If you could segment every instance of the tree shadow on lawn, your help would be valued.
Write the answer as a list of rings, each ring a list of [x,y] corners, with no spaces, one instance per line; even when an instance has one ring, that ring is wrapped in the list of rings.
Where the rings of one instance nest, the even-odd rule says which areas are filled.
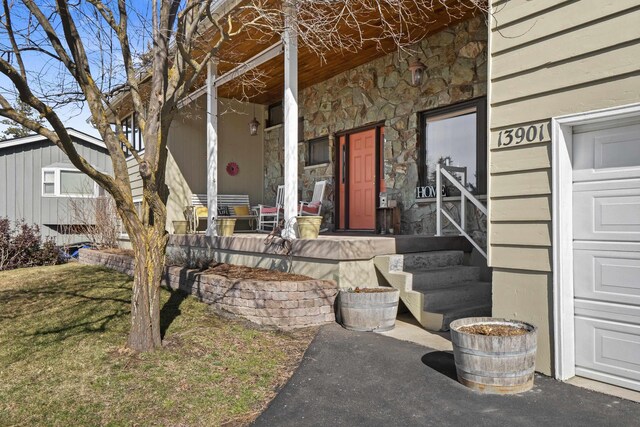
[[[160,312],[160,327],[161,339],[164,339],[167,330],[172,323],[181,313],[180,306],[184,300],[188,297],[188,293],[181,290],[167,290],[170,292],[170,296],[163,306]]]
[[[424,355],[421,359],[422,363],[440,373],[457,382],[457,376],[453,352],[438,351],[434,351]]]

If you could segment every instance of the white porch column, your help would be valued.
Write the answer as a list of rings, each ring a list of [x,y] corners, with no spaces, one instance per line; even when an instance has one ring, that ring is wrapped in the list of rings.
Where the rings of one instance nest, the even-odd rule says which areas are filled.
[[[217,91],[215,83],[216,71],[216,64],[211,60],[207,67],[207,168],[207,194],[208,218],[206,236],[217,236],[215,224],[213,218],[217,216],[217,183],[218,175],[217,171],[218,167],[218,118]]]
[[[295,29],[295,6],[285,11],[285,29],[283,34],[285,75],[284,76],[284,150],[285,160],[284,183],[285,187],[284,208],[285,227],[282,232],[283,237],[291,239],[295,238],[294,224],[298,209],[298,66],[297,35]]]

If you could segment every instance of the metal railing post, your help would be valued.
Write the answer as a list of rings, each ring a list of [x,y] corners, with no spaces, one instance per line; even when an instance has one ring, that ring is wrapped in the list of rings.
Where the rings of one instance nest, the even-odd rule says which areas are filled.
[[[466,232],[466,197],[464,193],[465,192],[461,192],[461,200],[460,219],[460,223],[462,230]],[[467,180],[467,176],[466,167],[465,170],[462,175],[463,175],[462,185],[464,186]]]
[[[437,208],[436,225],[436,236],[442,236],[441,223],[442,196],[442,187],[441,170],[441,166],[439,162],[436,165],[436,189],[435,189],[437,197],[436,196],[437,205],[436,203]]]

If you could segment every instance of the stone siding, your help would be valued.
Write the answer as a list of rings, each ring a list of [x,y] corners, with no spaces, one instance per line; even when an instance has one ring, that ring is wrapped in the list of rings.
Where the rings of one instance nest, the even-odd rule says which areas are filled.
[[[166,267],[162,285],[173,290],[181,290],[208,304],[215,313],[227,317],[240,317],[260,326],[286,330],[295,328],[313,326],[335,321],[334,308],[334,301],[338,291],[336,283],[332,281],[314,279],[296,282],[274,281],[236,280],[175,266]],[[79,259],[82,264],[101,265],[129,275],[133,274],[133,258],[124,255],[110,254],[81,248]]]
[[[395,52],[340,74],[328,80],[305,89],[300,94],[300,112],[304,119],[304,140],[329,135],[331,161],[327,165],[305,168],[307,144],[300,144],[300,187],[303,199],[310,199],[314,181],[325,179],[329,181],[325,198],[325,226],[333,229],[335,133],[381,122],[385,125],[384,158],[384,177],[386,188],[398,192],[402,214],[402,234],[435,234],[435,203],[415,201],[415,188],[418,184],[418,140],[419,112],[457,103],[486,95],[487,53],[487,29],[484,17],[479,16],[435,34],[416,45],[414,49],[427,68],[424,80],[420,87],[410,86],[411,76],[407,61],[409,54]],[[283,183],[283,137],[281,126],[265,131],[265,203],[274,202],[277,185]],[[486,230],[486,220],[477,221],[479,231]],[[452,208],[460,203],[450,202]]]

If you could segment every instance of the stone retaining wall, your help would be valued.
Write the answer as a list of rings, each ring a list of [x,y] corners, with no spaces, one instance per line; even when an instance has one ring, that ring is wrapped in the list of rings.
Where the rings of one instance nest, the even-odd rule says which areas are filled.
[[[334,301],[338,291],[336,282],[327,280],[310,280],[297,282],[241,280],[232,279],[210,274],[203,274],[198,271],[180,267],[167,267],[162,285],[173,290],[179,289],[192,295],[210,306],[215,313],[227,317],[240,317],[261,326],[288,329],[318,325],[335,321]],[[101,265],[129,275],[133,275],[133,260],[128,256],[81,249],[79,259],[82,264]]]

